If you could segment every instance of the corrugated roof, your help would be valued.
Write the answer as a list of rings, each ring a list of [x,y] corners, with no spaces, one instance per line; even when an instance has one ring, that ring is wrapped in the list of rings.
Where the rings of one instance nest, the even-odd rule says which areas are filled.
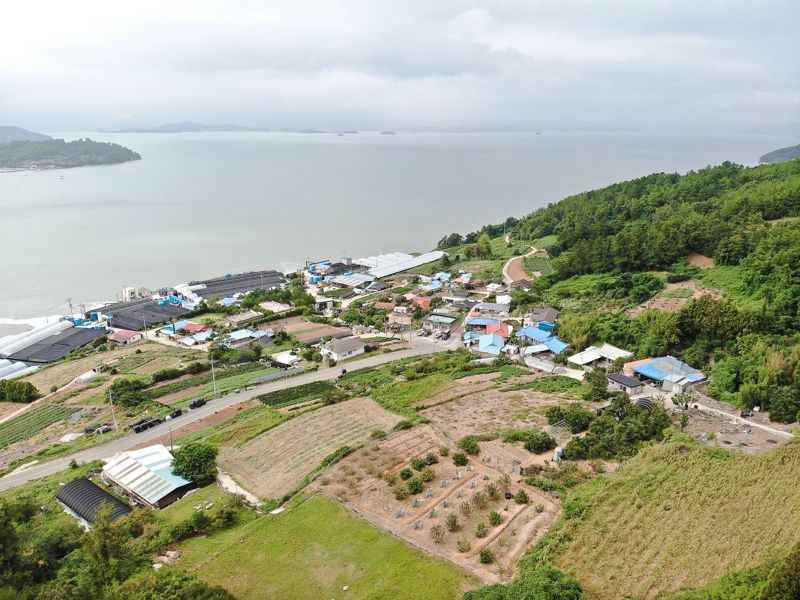
[[[405,271],[440,259],[446,254],[441,251],[432,251],[415,257],[411,255],[399,252],[364,258],[354,260],[354,263],[369,267],[368,273],[377,278],[381,278]]]
[[[107,477],[151,504],[155,504],[160,500],[175,490],[191,483],[183,478],[172,473],[172,466],[173,457],[164,445],[158,444],[149,447],[121,453],[107,461],[103,471]]]
[[[629,358],[633,356],[633,353],[613,346],[609,344],[605,343],[600,346],[590,346],[583,351],[576,354],[567,359],[574,364],[585,365],[600,359],[604,358],[612,361],[618,358]]]
[[[62,486],[55,498],[88,523],[92,523],[102,507],[107,504],[111,506],[111,519],[117,519],[132,512],[131,508],[109,493],[86,478],[78,478]]]

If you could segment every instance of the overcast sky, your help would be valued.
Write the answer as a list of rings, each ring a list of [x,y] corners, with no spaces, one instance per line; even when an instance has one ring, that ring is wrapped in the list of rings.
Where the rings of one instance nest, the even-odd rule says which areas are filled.
[[[130,2],[75,0],[31,0],[4,4],[0,40],[0,123],[52,130],[152,125],[181,120],[288,128],[531,128],[597,126],[602,127],[743,129],[773,123],[800,121],[800,0],[632,0],[628,1],[548,0],[465,2],[457,0],[344,1],[272,0],[138,0]]]

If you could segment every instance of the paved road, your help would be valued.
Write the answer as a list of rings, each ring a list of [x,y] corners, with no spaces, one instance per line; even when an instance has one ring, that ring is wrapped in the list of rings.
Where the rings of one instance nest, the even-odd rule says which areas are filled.
[[[188,411],[176,421],[176,425],[183,426],[211,415],[220,410],[249,400],[258,395],[317,381],[335,379],[341,372],[342,367],[352,371],[382,364],[403,358],[448,350],[457,346],[453,344],[433,343],[429,338],[413,338],[412,347],[404,350],[371,356],[331,368],[321,369],[317,371],[255,386],[249,390],[223,396],[210,402],[201,408]],[[20,472],[12,473],[0,479],[0,491],[10,489],[32,480],[54,474],[67,468],[71,459],[82,462],[108,458],[122,451],[129,450],[146,442],[162,437],[167,430],[167,424],[162,424],[138,434],[132,433],[100,445],[43,463],[36,464]]]
[[[505,284],[509,284],[520,279],[525,279],[529,277],[524,268],[524,258],[540,252],[540,250],[536,248],[532,248],[532,250],[521,256],[512,257],[504,265],[502,271]]]

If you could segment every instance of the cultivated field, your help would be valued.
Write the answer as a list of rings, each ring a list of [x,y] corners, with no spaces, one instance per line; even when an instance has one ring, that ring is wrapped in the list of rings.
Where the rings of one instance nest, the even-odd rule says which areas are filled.
[[[3,417],[18,410],[26,405],[22,403],[4,402],[0,402],[0,417]]]
[[[682,440],[643,450],[640,455],[623,464],[614,475],[597,479],[576,489],[573,504],[581,515],[558,524],[550,558],[555,565],[576,577],[590,597],[601,599],[628,597],[654,598],[662,593],[701,586],[720,577],[727,571],[749,567],[800,541],[800,503],[797,498],[800,478],[800,442],[793,441],[756,456],[747,456]]]
[[[178,546],[182,556],[178,566],[211,583],[223,586],[239,598],[311,600],[348,598],[354,600],[457,600],[468,590],[478,586],[479,582],[447,562],[430,557],[372,526],[321,494],[311,497],[300,497],[292,501],[285,512],[277,515],[266,515],[244,525],[211,535],[194,538]]]
[[[466,435],[496,433],[509,428],[526,428],[546,426],[547,422],[542,413],[546,407],[560,403],[560,394],[547,394],[530,390],[507,392],[497,389],[480,386],[477,391],[420,411],[436,428],[451,440],[456,441]]]
[[[303,481],[304,477],[320,465],[324,458],[342,446],[359,444],[367,440],[374,429],[390,430],[401,418],[383,409],[370,399],[358,398],[302,414],[282,425],[240,446],[223,445],[219,459],[220,466],[244,488],[262,498],[279,498],[291,491]]]
[[[61,405],[46,405],[33,409],[0,425],[0,450],[17,442],[28,439],[38,434],[47,427],[72,415],[77,410]]]
[[[502,476],[513,474],[490,467],[472,459],[467,466],[456,467],[451,458],[438,455],[441,446],[448,446],[451,455],[456,449],[430,426],[425,425],[393,434],[385,440],[375,441],[356,453],[345,458],[316,481],[313,486],[342,501],[351,509],[371,522],[431,554],[445,558],[487,582],[505,581],[513,577],[517,561],[557,518],[560,509],[553,498],[519,482],[520,477],[510,477],[507,488],[512,494],[524,487],[530,499],[527,505],[504,499]],[[430,466],[435,474],[423,492],[401,500],[396,499],[392,487],[392,481],[378,474],[392,473],[396,478],[403,468],[411,469],[411,459],[421,457],[434,452],[439,462]],[[488,565],[481,564],[477,555],[482,548],[490,548],[495,555],[496,563]],[[446,517],[451,514],[458,516],[458,528],[454,531],[446,531]],[[446,532],[440,543],[435,542],[431,534],[431,527],[442,526]],[[488,520],[488,513],[494,510],[502,516],[502,523],[493,527]],[[494,499],[487,497],[488,486],[495,486],[501,493]],[[476,528],[482,521],[487,527],[485,537],[477,537]],[[398,477],[394,485],[405,485]]]
[[[708,294],[718,298],[720,296],[716,291],[702,287],[694,280],[688,280],[683,282],[673,283],[666,284],[665,289],[655,296],[631,310],[628,314],[635,316],[647,310],[652,309],[659,310],[663,312],[675,312],[679,310],[692,299]]]
[[[301,342],[324,336],[330,336],[349,331],[347,328],[339,328],[330,326],[323,323],[317,323],[307,320],[302,317],[292,317],[275,321],[269,323],[268,327],[274,329],[283,329]]]

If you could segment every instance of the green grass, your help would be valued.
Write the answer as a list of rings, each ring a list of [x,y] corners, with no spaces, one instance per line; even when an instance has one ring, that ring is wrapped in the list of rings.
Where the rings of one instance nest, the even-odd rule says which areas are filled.
[[[418,419],[419,417],[414,408],[415,404],[434,395],[442,389],[451,381],[452,377],[446,374],[439,373],[408,381],[397,381],[373,390],[371,395],[383,408],[396,413],[408,419]]]
[[[215,484],[211,484],[195,490],[167,507],[156,512],[156,514],[160,523],[172,525],[190,517],[195,510],[195,506],[209,502],[215,503],[228,496],[225,492]]]
[[[205,313],[193,318],[192,321],[197,322],[204,325],[208,325],[213,327],[223,324],[225,319],[228,315],[224,313],[217,313],[211,312],[209,313]]]
[[[564,505],[565,516],[524,561],[530,565],[542,559],[574,576],[591,598],[650,597],[675,590],[676,583],[685,588],[700,587],[730,571],[750,567],[800,542],[800,503],[797,496],[800,477],[800,441],[792,441],[756,457],[704,446],[688,436],[680,436],[667,444],[649,447],[608,476],[601,476],[570,491]]]
[[[339,289],[321,293],[324,296],[330,298],[336,299],[340,298],[346,294],[351,291],[350,288],[343,288]]]
[[[34,436],[50,425],[66,418],[78,410],[58,404],[50,404],[26,412],[0,425],[0,450],[14,443],[30,438]]]
[[[530,275],[535,271],[537,271],[544,275],[550,274],[553,270],[551,264],[550,258],[542,253],[523,258],[524,270]]]
[[[223,444],[232,445],[242,444],[252,439],[289,419],[292,415],[283,414],[273,408],[262,406],[257,406],[243,411],[225,422],[190,433],[178,439],[175,443],[182,444],[199,441],[218,446]]]
[[[558,243],[558,235],[549,235],[547,236],[541,237],[534,240],[529,244],[536,248],[548,249],[552,247]]]
[[[249,383],[251,379],[275,372],[278,369],[270,368],[263,368],[233,375],[228,377],[224,377],[224,370],[221,375],[217,372],[216,379],[216,385],[217,391],[220,396],[236,389],[241,389],[253,384]],[[207,381],[200,389],[187,396],[172,406],[185,406],[194,399],[202,397],[208,398],[213,397],[214,391],[214,385],[213,381],[208,381],[212,377],[203,373],[201,381]],[[196,379],[190,379],[175,383],[181,384],[177,390],[172,389],[169,393],[183,389],[187,389],[197,385]],[[159,394],[160,397],[165,394]]]
[[[264,405],[280,408],[297,404],[312,400],[318,399],[335,389],[335,385],[329,381],[317,381],[256,396]]]
[[[743,282],[743,273],[740,267],[736,266],[717,266],[712,268],[701,270],[696,277],[699,280],[707,287],[719,290],[745,308],[757,310],[762,306],[762,300],[752,297],[748,288]]]
[[[450,564],[430,557],[370,525],[331,500],[321,496],[296,498],[283,514],[262,516],[244,525],[206,537],[192,539],[180,545],[182,555],[179,568],[191,571],[205,581],[223,586],[239,598],[283,598],[297,600],[313,600],[333,598],[384,600],[453,600],[460,597],[464,588],[475,587],[479,582]],[[342,592],[343,586],[349,586],[348,592]]]
[[[693,296],[693,292],[691,289],[683,288],[675,288],[677,289],[663,291],[659,296],[666,298],[689,298]]]
[[[503,392],[511,392],[529,389],[540,392],[549,393],[565,392],[581,386],[580,382],[572,378],[559,375],[555,375],[541,378],[535,381],[507,387],[502,389]]]

